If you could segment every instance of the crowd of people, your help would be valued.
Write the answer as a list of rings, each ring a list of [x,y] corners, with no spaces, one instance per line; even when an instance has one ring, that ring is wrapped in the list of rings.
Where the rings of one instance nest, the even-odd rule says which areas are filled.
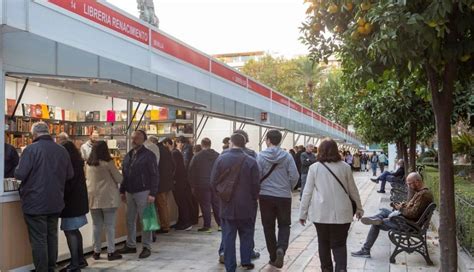
[[[269,130],[265,139],[267,148],[258,153],[246,147],[250,137],[244,130],[237,130],[223,141],[223,150],[221,154],[215,151],[209,138],[203,138],[197,146],[184,137],[159,139],[141,130],[134,131],[131,138],[131,150],[124,156],[121,173],[112,159],[106,142],[99,139],[99,135],[94,132],[78,150],[64,133],[56,143],[50,135],[47,124],[39,122],[32,126],[33,143],[25,148],[19,161],[15,149],[5,159],[5,175],[21,180],[20,198],[32,248],[33,261],[37,271],[54,271],[58,253],[58,221],[61,217],[60,228],[64,233],[72,257],[66,271],[78,271],[88,265],[84,257],[80,228],[87,224],[86,213],[91,213],[93,232],[93,259],[102,259],[102,235],[104,228],[107,244],[107,259],[111,261],[121,259],[123,254],[137,254],[137,219],[142,219],[144,210],[152,204],[156,209],[161,226],[159,231],[142,231],[140,259],[147,258],[152,254],[152,244],[158,235],[168,233],[171,229],[189,231],[199,222],[199,207],[202,213],[203,225],[196,231],[207,233],[212,232],[212,216],[222,239],[218,251],[219,262],[225,265],[226,271],[235,271],[237,267],[236,254],[236,235],[240,240],[240,266],[245,269],[254,269],[252,260],[261,257],[255,249],[254,235],[258,208],[260,212],[266,246],[270,257],[269,264],[282,269],[289,244],[293,190],[301,183],[299,219],[303,226],[308,220],[315,225],[318,236],[319,255],[323,271],[333,271],[333,258],[336,271],[346,271],[347,261],[346,242],[350,225],[354,216],[373,226],[362,250],[351,254],[357,257],[368,257],[379,231],[394,227],[386,220],[390,213],[385,210],[373,217],[364,217],[358,190],[353,177],[353,170],[368,171],[368,164],[375,169],[388,161],[384,153],[375,154],[340,152],[336,142],[325,138],[317,148],[311,144],[296,147],[288,152],[281,148],[282,134],[277,130]],[[394,203],[393,208],[409,218],[417,218],[430,200],[429,192],[418,174],[412,172],[407,179],[407,185],[416,193],[407,204]],[[117,212],[121,201],[126,204],[127,241],[121,249],[115,249],[115,233]],[[381,175],[371,181],[382,182],[380,192],[384,192],[386,182],[403,182],[404,172],[403,161],[398,161],[399,169],[394,172],[381,171]],[[171,227],[168,201],[172,193],[179,211],[177,222]]]

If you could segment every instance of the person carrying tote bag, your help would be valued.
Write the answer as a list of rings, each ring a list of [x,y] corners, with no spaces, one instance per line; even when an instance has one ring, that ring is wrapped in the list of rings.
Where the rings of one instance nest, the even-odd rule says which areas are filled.
[[[303,192],[300,208],[300,223],[304,226],[307,220],[314,222],[318,236],[319,257],[322,271],[343,271],[347,271],[347,249],[346,244],[349,228],[355,214],[359,220],[363,215],[363,211],[358,190],[355,183],[350,166],[341,160],[336,142],[332,139],[326,138],[321,143],[318,149],[317,162],[310,167],[305,188]],[[334,257],[335,269],[331,255],[331,250]]]

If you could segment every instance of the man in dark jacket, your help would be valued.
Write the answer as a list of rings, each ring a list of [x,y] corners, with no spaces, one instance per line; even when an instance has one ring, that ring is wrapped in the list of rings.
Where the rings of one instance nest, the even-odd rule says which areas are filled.
[[[160,180],[158,190],[158,192],[155,203],[157,208],[161,224],[161,228],[157,233],[168,233],[170,228],[169,209],[168,204],[169,196],[174,187],[173,177],[175,170],[175,166],[172,157],[171,151],[167,148],[161,143],[157,143],[159,150],[160,155],[159,172]]]
[[[176,142],[176,146],[179,151],[183,154],[184,164],[187,171],[189,169],[189,165],[193,157],[193,147],[189,142],[189,141],[186,137],[182,136],[181,136],[177,138]]]
[[[127,223],[128,233],[126,245],[118,251],[121,254],[137,253],[136,244],[136,227],[137,215],[142,219],[143,213],[148,204],[155,202],[155,197],[158,191],[159,183],[159,175],[157,161],[155,154],[144,146],[144,142],[148,139],[145,131],[138,130],[132,133],[132,150],[128,152],[123,161],[123,182],[121,183],[120,190],[122,200],[127,203]],[[151,252],[152,232],[142,232],[143,249],[138,258],[146,258],[150,256]]]
[[[259,175],[259,169],[255,159],[245,154],[242,149],[245,145],[245,137],[240,134],[232,134],[231,139],[230,150],[222,154],[215,162],[211,177],[211,182],[215,190],[222,172],[226,169],[230,168],[237,163],[242,162],[238,176],[237,183],[234,187],[230,201],[220,200],[221,207],[220,214],[223,230],[224,254],[226,271],[236,271],[236,252],[235,243],[237,231],[239,233],[241,260],[242,267],[246,269],[253,269],[254,265],[251,262],[251,257],[253,250],[253,236],[255,225],[255,217],[257,206],[258,193],[260,188]]]
[[[22,154],[20,162],[15,172],[15,178],[22,181],[19,191],[25,220],[28,229],[30,241],[32,248],[33,261],[36,271],[52,271],[55,269],[58,252],[58,219],[59,215],[65,206],[64,201],[64,192],[66,180],[71,179],[74,175],[74,173],[68,152],[62,147],[55,143],[49,133],[48,125],[43,122],[39,122],[32,125],[31,131],[33,139],[33,143],[25,148]]]
[[[299,177],[296,188],[301,187],[301,156],[302,154],[305,150],[304,146],[300,145],[299,144],[297,151],[295,155],[295,164],[297,168],[298,174],[299,172]]]
[[[203,138],[201,142],[202,150],[192,158],[189,168],[188,175],[191,186],[196,196],[202,211],[204,222],[204,226],[197,231],[204,232],[211,232],[211,206],[215,220],[220,229],[219,206],[219,202],[216,193],[211,188],[211,184],[210,180],[211,176],[211,172],[215,161],[220,154],[211,149],[211,140],[208,138]]]
[[[316,162],[316,157],[314,153],[313,154],[314,145],[312,144],[308,144],[307,143],[305,152],[304,152],[300,155],[301,171],[301,183],[300,200],[305,186],[309,168],[312,164]]]
[[[178,207],[178,221],[174,227],[177,230],[186,230],[188,231],[192,229],[192,221],[191,214],[193,206],[192,199],[191,189],[186,174],[183,156],[179,150],[174,147],[173,141],[169,138],[166,138],[160,143],[171,152],[172,160],[175,167],[174,168],[173,179],[175,183],[174,185],[173,194],[176,203]]]
[[[377,183],[382,180],[381,185],[381,186],[379,191],[376,192],[381,193],[385,193],[385,186],[387,181],[391,183],[394,182],[403,183],[403,181],[405,174],[404,163],[403,159],[400,159],[397,163],[399,167],[398,168],[395,172],[384,171],[379,177],[375,178],[371,178],[371,181]]]
[[[4,168],[4,178],[13,178],[14,176],[15,169],[17,166],[19,161],[19,157],[17,152],[15,148],[11,145],[5,143],[4,146],[5,161]]]

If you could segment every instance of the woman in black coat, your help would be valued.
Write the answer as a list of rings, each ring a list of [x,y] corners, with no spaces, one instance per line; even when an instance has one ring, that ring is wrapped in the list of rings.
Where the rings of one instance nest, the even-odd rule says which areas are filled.
[[[65,207],[60,215],[61,219],[61,230],[63,230],[65,234],[71,256],[71,261],[67,268],[67,271],[78,271],[88,265],[84,257],[83,250],[83,240],[79,228],[87,224],[87,220],[86,215],[89,210],[87,189],[84,171],[84,163],[79,152],[75,146],[71,141],[67,141],[61,144],[68,152],[71,160],[74,172],[74,177],[71,179],[66,181],[64,193],[64,197]]]

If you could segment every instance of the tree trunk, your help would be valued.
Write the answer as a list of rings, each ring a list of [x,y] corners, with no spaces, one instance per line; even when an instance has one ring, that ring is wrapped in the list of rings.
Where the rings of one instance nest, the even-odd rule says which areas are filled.
[[[410,132],[409,161],[409,171],[412,172],[416,171],[416,153],[417,133],[417,122],[412,120],[410,123]]]
[[[408,163],[408,159],[409,161],[408,155],[406,143],[402,141],[400,145],[401,145],[402,156],[404,163],[405,170],[406,169],[407,169],[409,164]],[[409,173],[409,171],[405,171],[405,175],[404,179]]]
[[[397,158],[396,156],[397,162],[398,160],[403,158],[403,154],[401,146],[401,140],[397,140],[396,142],[397,154]]]
[[[434,69],[428,64],[426,65],[427,75],[432,96],[432,104],[435,115],[438,144],[439,151],[438,155],[440,178],[440,208],[439,206],[440,217],[439,236],[441,255],[440,254],[441,264],[440,271],[457,271],[457,249],[456,232],[454,188],[454,174],[452,152],[451,127],[451,119],[453,108],[453,103],[454,81],[456,78],[457,65],[455,60],[452,60],[445,65],[443,78],[440,78]]]

